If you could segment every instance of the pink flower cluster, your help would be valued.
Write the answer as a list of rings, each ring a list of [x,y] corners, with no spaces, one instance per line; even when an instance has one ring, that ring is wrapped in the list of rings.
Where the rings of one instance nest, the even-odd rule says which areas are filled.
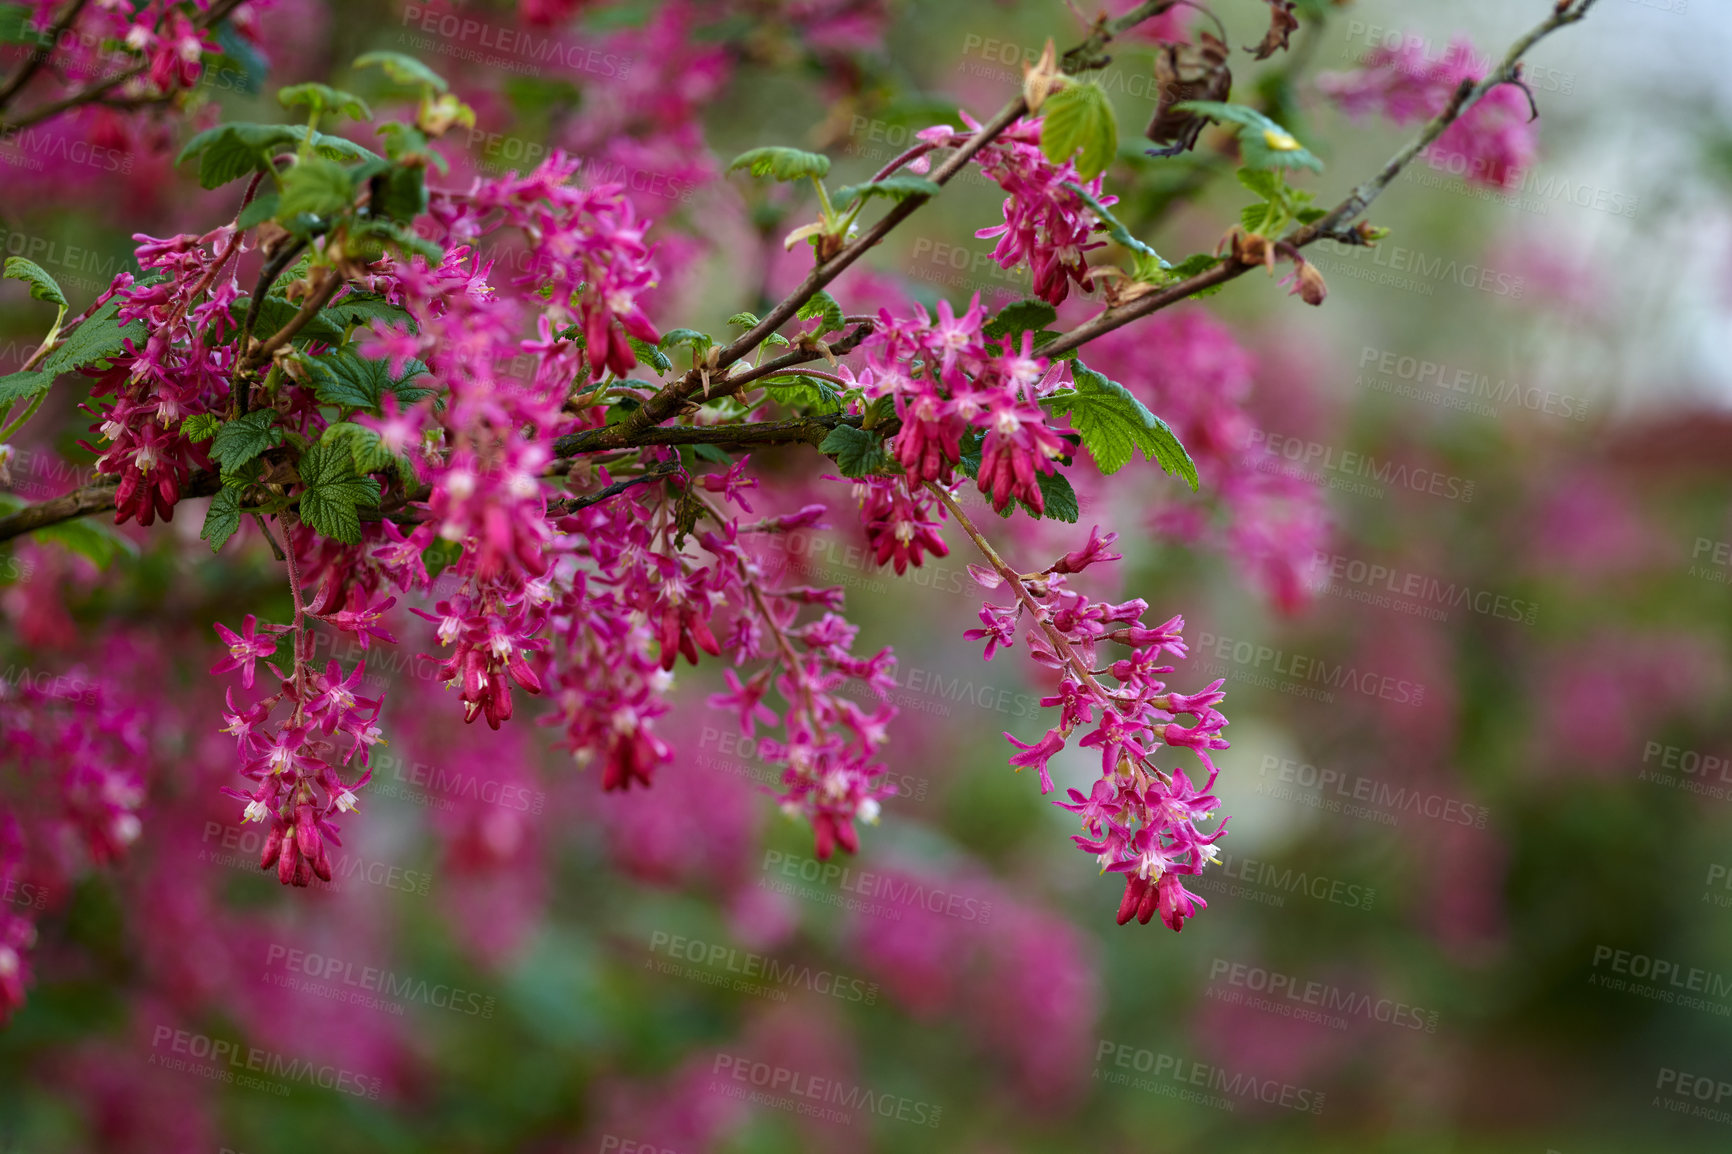
[[[864,345],[868,367],[856,379],[868,400],[891,395],[901,426],[893,449],[905,472],[909,504],[897,508],[877,498],[864,513],[868,524],[883,523],[897,543],[886,543],[881,533],[873,538],[874,547],[885,556],[920,563],[914,542],[932,522],[918,487],[926,480],[948,485],[964,453],[964,437],[980,432],[978,485],[1001,511],[1015,497],[1039,513],[1045,506],[1037,477],[1053,473],[1055,460],[1067,454],[1070,446],[1060,437],[1071,430],[1051,427],[1038,401],[1070,382],[1068,362],[1051,363],[1033,354],[1032,333],[1024,332],[1019,346],[1006,337],[995,352],[983,331],[985,314],[977,295],[964,315],[956,316],[948,301],[940,301],[935,321],[918,305],[913,316],[895,320],[886,309]]]
[[[1122,559],[1109,551],[1117,534],[1101,535],[1096,527],[1084,547],[1067,554],[1038,575],[978,570],[975,579],[989,589],[1008,584],[1016,597],[1011,605],[985,604],[980,613],[984,626],[965,635],[985,641],[988,661],[996,649],[1012,647],[1020,624],[1033,660],[1060,673],[1056,691],[1040,704],[1061,709],[1059,721],[1034,745],[1004,735],[1018,750],[1009,763],[1037,770],[1043,795],[1054,789],[1048,765],[1078,728],[1093,727],[1077,744],[1100,751],[1100,773],[1089,794],[1067,789],[1071,801],[1054,803],[1080,815],[1085,833],[1072,839],[1099,860],[1102,869],[1128,875],[1117,921],[1146,923],[1157,913],[1176,932],[1204,901],[1185,889],[1183,877],[1196,875],[1218,856],[1214,844],[1225,831],[1225,823],[1206,834],[1197,825],[1212,818],[1220,802],[1210,793],[1217,774],[1208,752],[1229,745],[1220,733],[1228,721],[1215,707],[1224,697],[1219,679],[1195,695],[1172,692],[1161,677],[1174,669],[1161,663],[1163,652],[1182,659],[1186,654],[1180,616],[1150,628],[1140,621],[1148,606],[1141,598],[1115,603],[1095,601],[1068,587],[1067,577],[1096,563]],[[1199,788],[1181,768],[1162,769],[1153,760],[1161,747],[1192,749],[1208,772]],[[1124,646],[1130,653],[1102,666],[1099,647],[1106,642]],[[1115,684],[1109,689],[1098,678],[1109,675]]]
[[[1008,194],[1002,208],[1005,223],[977,231],[977,238],[999,238],[992,257],[1007,270],[1027,263],[1031,269],[1034,295],[1055,305],[1066,300],[1073,282],[1085,291],[1094,288],[1084,253],[1106,244],[1101,240],[1089,240],[1098,220],[1085,201],[1063,184],[1070,182],[1086,188],[1102,206],[1109,207],[1118,199],[1103,192],[1101,175],[1084,184],[1072,160],[1054,166],[1040,148],[1041,119],[1023,117],[972,158]],[[969,133],[938,125],[916,134],[921,141],[933,147],[959,147],[981,126],[970,117],[963,117]],[[931,157],[922,155],[909,166],[914,171],[925,172]]]
[[[1379,47],[1369,54],[1358,71],[1319,75],[1318,88],[1354,118],[1376,113],[1399,125],[1426,120],[1441,113],[1462,81],[1481,81],[1492,67],[1464,36],[1456,38],[1440,56],[1430,56],[1420,37],[1407,37],[1399,48]],[[1471,109],[1447,129],[1425,154],[1428,162],[1488,187],[1505,187],[1515,183],[1534,160],[1537,140],[1529,99],[1518,86],[1506,84],[1493,88]]]
[[[234,736],[245,764],[240,773],[258,784],[250,793],[224,786],[222,792],[245,803],[244,820],[270,823],[260,860],[262,870],[276,866],[280,882],[306,887],[314,876],[328,882],[333,878],[325,841],[342,846],[332,815],[356,809],[356,793],[372,776],[367,766],[369,748],[382,740],[377,721],[382,701],[358,696],[365,663],[358,664],[345,678],[336,660],[329,661],[323,673],[311,668],[313,635],[303,629],[296,634],[300,648],[293,672],[277,690],[243,709],[235,704],[232,687],[228,692],[224,731]],[[228,657],[212,668],[212,674],[238,672],[243,690],[254,688],[257,662],[276,653],[275,636],[289,631],[289,626],[267,625],[261,629],[249,613],[239,634],[218,623],[216,630],[228,647]],[[358,757],[363,771],[352,784],[344,784],[340,771]],[[270,721],[279,704],[290,708],[270,734]]]
[[[116,493],[117,523],[132,519],[147,527],[158,517],[170,521],[191,467],[205,464],[204,452],[178,431],[187,417],[209,413],[225,415],[234,348],[228,343],[236,327],[230,309],[239,292],[233,276],[222,276],[239,251],[239,238],[233,226],[223,226],[201,237],[184,235],[159,240],[139,234],[135,255],[146,277],[139,281],[123,272],[97,301],[98,307],[118,297],[117,320],[124,326],[141,320],[145,328],[140,340],[129,339],[92,394],[114,393],[114,400],[95,411],[101,419],[93,428],[110,444],[104,451],[84,443],[86,449],[100,454],[96,471],[121,478]]]
[[[55,676],[8,671],[0,686],[0,804],[0,910],[0,1023],[22,1004],[29,973],[26,955],[36,938],[32,914],[47,907],[50,896],[63,896],[80,867],[106,865],[118,859],[143,831],[139,810],[146,797],[141,769],[149,753],[143,708],[118,703],[112,687],[79,669]]]

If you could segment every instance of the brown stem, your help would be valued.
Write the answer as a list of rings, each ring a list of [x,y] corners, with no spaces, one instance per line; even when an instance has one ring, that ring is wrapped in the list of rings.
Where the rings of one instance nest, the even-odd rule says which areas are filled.
[[[306,247],[306,240],[300,239],[267,262],[260,275],[243,321],[236,347],[246,351],[264,299],[275,282]],[[236,367],[231,383],[231,403],[236,417],[247,414],[250,405],[251,384],[248,377],[255,366],[243,369],[244,358],[237,358]]]

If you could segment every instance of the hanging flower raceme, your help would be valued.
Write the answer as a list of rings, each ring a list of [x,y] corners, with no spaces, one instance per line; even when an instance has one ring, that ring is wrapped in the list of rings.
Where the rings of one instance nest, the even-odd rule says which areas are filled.
[[[1084,198],[1066,184],[1081,186],[1104,208],[1116,204],[1117,198],[1103,192],[1102,175],[1084,183],[1072,159],[1055,166],[1040,147],[1041,119],[1023,117],[974,155],[973,161],[1008,194],[1002,206],[1004,223],[977,231],[977,238],[998,240],[991,256],[1005,270],[1027,264],[1031,271],[1034,295],[1054,305],[1064,302],[1073,283],[1086,292],[1095,286],[1084,254],[1106,243],[1091,236],[1100,221]],[[923,143],[942,149],[962,146],[981,126],[965,114],[966,132],[939,125],[916,134]],[[931,159],[923,155],[909,166],[916,172],[926,172]]]
[[[280,882],[305,887],[316,877],[330,882],[332,869],[326,843],[342,846],[333,816],[357,809],[357,793],[371,777],[367,765],[370,747],[383,741],[377,723],[382,701],[360,696],[365,663],[358,664],[345,676],[334,659],[321,672],[313,667],[313,635],[304,629],[291,635],[292,672],[284,678],[273,663],[266,666],[283,681],[275,691],[244,707],[236,703],[233,688],[228,689],[224,731],[235,737],[242,762],[241,774],[256,784],[250,792],[224,786],[223,793],[245,803],[242,820],[269,823],[260,863],[262,869],[276,868]],[[228,645],[229,656],[213,668],[213,674],[239,672],[243,691],[254,688],[257,662],[277,654],[277,637],[290,632],[290,625],[260,625],[248,614],[239,633],[219,624],[214,627]],[[358,762],[362,772],[348,784],[341,774]],[[294,590],[298,607],[302,592]]]
[[[992,340],[983,333],[984,311],[977,296],[960,317],[942,300],[935,320],[917,305],[914,316],[894,319],[886,309],[864,345],[869,368],[857,378],[868,399],[891,395],[901,426],[892,448],[905,473],[906,503],[889,502],[869,487],[862,504],[862,515],[880,558],[919,564],[921,550],[939,552],[928,543],[936,538],[919,489],[920,482],[948,483],[956,467],[969,457],[981,488],[1001,511],[1015,498],[1038,512],[1045,510],[1039,482],[1070,449],[1061,436],[1071,430],[1052,427],[1038,401],[1070,382],[1067,362],[1052,364],[1032,353],[1032,333]],[[885,541],[886,527],[895,544]]]
[[[99,454],[96,471],[120,478],[115,497],[117,524],[132,518],[144,526],[171,518],[191,469],[206,464],[204,451],[179,431],[188,416],[225,413],[235,348],[225,342],[235,327],[229,307],[240,293],[230,266],[240,247],[236,228],[225,225],[201,237],[183,235],[163,240],[135,235],[142,280],[122,272],[93,308],[118,299],[117,321],[135,328],[92,391],[95,396],[112,394],[112,400],[82,406],[100,419],[92,427],[109,445],[103,450],[81,441],[84,448]]]
[[[1204,901],[1186,889],[1183,878],[1196,875],[1218,856],[1214,844],[1225,831],[1225,822],[1206,833],[1198,825],[1212,819],[1219,803],[1211,793],[1217,773],[1209,751],[1228,747],[1220,732],[1228,722],[1216,707],[1223,697],[1220,679],[1194,695],[1174,693],[1162,678],[1174,670],[1163,657],[1184,658],[1183,619],[1176,616],[1153,628],[1142,624],[1145,601],[1097,602],[1067,587],[1068,575],[1121,556],[1108,551],[1117,534],[1100,535],[1097,526],[1085,545],[1036,575],[987,570],[975,575],[986,588],[1008,587],[1016,596],[1011,605],[986,604],[981,613],[985,628],[968,631],[969,638],[986,639],[988,660],[996,648],[1013,646],[1019,624],[1034,660],[1059,674],[1055,691],[1039,703],[1061,709],[1058,721],[1034,744],[1004,735],[1018,751],[1010,760],[1013,766],[1035,768],[1043,795],[1055,789],[1048,766],[1080,728],[1088,731],[1076,744],[1100,753],[1100,772],[1087,795],[1072,787],[1057,805],[1080,815],[1084,832],[1072,839],[1100,862],[1101,869],[1127,875],[1117,921],[1148,923],[1156,914],[1176,932]],[[1155,763],[1161,747],[1191,749],[1207,773],[1199,787],[1182,768],[1162,768]],[[1115,644],[1129,655],[1110,659],[1101,649]]]

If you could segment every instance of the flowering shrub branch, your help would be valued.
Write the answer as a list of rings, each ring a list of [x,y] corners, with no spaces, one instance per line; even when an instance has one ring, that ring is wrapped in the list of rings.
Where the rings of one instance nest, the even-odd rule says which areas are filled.
[[[957,495],[968,481],[1012,525],[1080,518],[1070,473],[1084,457],[1112,475],[1140,456],[1197,490],[1206,478],[1174,429],[1129,389],[1076,357],[1085,344],[1252,271],[1288,262],[1292,292],[1321,305],[1327,286],[1300,250],[1322,238],[1371,245],[1382,231],[1356,221],[1405,167],[1500,85],[1520,85],[1520,58],[1548,33],[1582,18],[1594,0],[1565,0],[1483,77],[1463,77],[1411,143],[1331,210],[1288,178],[1322,163],[1264,113],[1232,102],[1225,46],[1215,39],[1193,88],[1168,93],[1149,135],[1162,156],[1191,146],[1209,122],[1235,136],[1241,186],[1257,197],[1215,251],[1170,263],[1114,216],[1106,171],[1117,151],[1117,125],[1103,91],[1086,78],[1113,37],[1176,6],[1155,0],[1094,28],[1060,63],[1050,43],[1016,97],[985,122],[933,126],[864,185],[828,190],[828,158],[788,147],[752,149],[733,167],[816,191],[820,217],[789,232],[784,246],[810,245],[812,268],[766,315],[736,314],[732,340],[652,319],[665,253],[625,188],[575,183],[579,161],[558,152],[533,169],[441,188],[439,139],[476,116],[440,76],[412,57],[376,52],[359,59],[413,103],[413,115],[373,125],[383,154],[319,126],[373,117],[365,100],[319,83],[279,91],[304,124],[222,123],[192,137],[181,154],[208,190],[247,182],[234,219],[200,236],[136,237],[138,263],[68,325],[59,286],[28,260],[6,267],[61,312],[35,356],[0,383],[0,409],[24,400],[26,420],[62,374],[88,379],[99,481],[0,517],[0,542],[99,511],[149,527],[191,497],[211,497],[200,536],[221,552],[251,518],[287,566],[293,623],[215,626],[246,694],[284,634],[293,649],[275,692],[225,712],[247,790],[228,788],[246,820],[269,824],[261,865],[295,886],[330,877],[337,816],[356,810],[383,700],[358,696],[365,665],[313,667],[312,620],[369,643],[396,644],[386,622],[425,618],[463,720],[502,729],[527,694],[578,766],[596,766],[605,791],[650,787],[673,751],[658,729],[680,660],[732,659],[712,706],[732,712],[780,771],[779,806],[811,827],[818,856],[853,850],[893,789],[877,754],[889,736],[892,653],[857,656],[841,590],[779,586],[747,547],[754,539],[818,525],[827,505],[757,515],[775,481],[735,454],[771,445],[812,445],[849,484],[872,559],[901,573],[947,551],[942,526],[953,518],[986,559],[975,580],[1012,598],[980,609],[986,658],[1021,641],[1056,680],[1042,702],[1058,720],[1008,759],[1054,791],[1051,762],[1073,739],[1102,758],[1090,791],[1056,803],[1081,817],[1076,844],[1126,880],[1117,920],[1182,926],[1204,904],[1184,884],[1217,857],[1212,751],[1224,748],[1221,681],[1185,694],[1163,680],[1186,653],[1181,616],[1145,626],[1145,601],[1099,602],[1070,586],[1075,573],[1118,558],[1102,530],[1039,572],[1018,572],[966,515]],[[979,302],[850,313],[826,290],[971,163],[1004,192],[999,220],[979,229],[1003,269],[1029,268],[1032,297],[989,315]],[[240,9],[228,0],[190,14],[175,7],[127,42],[145,57],[129,72],[12,119],[10,129],[92,100],[149,72],[137,99],[160,100],[195,80],[205,32]],[[1274,2],[1258,60],[1285,49],[1293,6]],[[1058,308],[1098,288],[1106,307],[1065,332]],[[1155,758],[1182,747],[1201,763],[1197,777]],[[0,92],[0,105],[32,82],[29,63]],[[870,226],[857,224],[874,198],[891,202]],[[260,265],[248,293],[238,275],[248,254]],[[871,713],[843,693],[863,686]]]

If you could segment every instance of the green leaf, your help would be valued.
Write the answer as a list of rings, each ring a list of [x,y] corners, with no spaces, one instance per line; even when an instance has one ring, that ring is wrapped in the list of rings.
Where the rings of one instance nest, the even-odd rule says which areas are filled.
[[[638,363],[651,366],[659,373],[665,374],[673,369],[672,361],[655,346],[637,338],[627,336],[628,344],[633,350]]]
[[[120,304],[119,299],[112,299],[72,330],[58,347],[45,358],[40,367],[41,372],[51,377],[76,369],[106,361],[124,351],[124,341],[144,342],[148,329],[143,320],[135,320],[122,328],[116,318]]]
[[[221,420],[213,414],[205,413],[187,417],[180,426],[180,432],[195,444],[212,439],[222,425]]]
[[[430,578],[436,578],[447,568],[458,560],[462,554],[462,548],[460,544],[437,537],[422,552],[422,560]]]
[[[357,475],[351,451],[343,444],[321,442],[308,449],[299,462],[300,478],[306,487],[300,496],[300,518],[320,534],[350,545],[358,544],[360,537],[359,508],[377,506],[382,489],[376,481]]]
[[[813,335],[820,336],[845,327],[844,314],[838,302],[826,292],[820,291],[799,308],[796,314],[796,319],[807,320],[822,317],[822,323]]]
[[[374,321],[380,321],[389,326],[407,326],[409,332],[417,331],[411,316],[406,310],[375,295],[351,291],[335,302],[326,306],[321,315],[333,317],[340,325],[369,324]]]
[[[395,471],[406,484],[414,483],[415,474],[412,462],[389,451],[383,444],[378,432],[344,420],[328,425],[318,443],[339,446],[349,452],[355,472],[359,475],[377,472]]]
[[[63,313],[69,305],[57,281],[36,263],[22,257],[12,256],[4,261],[4,278],[28,282],[31,297],[36,300],[56,305]]]
[[[1295,210],[1295,218],[1302,224],[1309,225],[1329,215],[1329,210],[1317,207],[1306,207]]]
[[[316,82],[308,82],[280,88],[277,96],[283,107],[308,106],[325,112],[342,113],[356,120],[368,120],[372,118],[372,111],[363,99],[353,94]]]
[[[261,302],[253,333],[255,337],[267,337],[278,331],[298,314],[299,305],[280,295],[271,294]],[[291,342],[303,343],[307,341],[336,342],[343,337],[343,327],[334,314],[334,307],[327,307],[311,317],[306,325],[295,334]],[[242,296],[231,303],[231,312],[237,323],[243,323],[251,298]]]
[[[34,7],[8,3],[0,5],[0,44],[12,44],[44,46],[48,43],[47,33],[33,26]]]
[[[753,313],[744,311],[735,314],[729,318],[726,323],[731,326],[735,326],[748,331],[759,323],[761,319]]]
[[[1303,147],[1294,136],[1280,125],[1254,109],[1241,105],[1211,101],[1185,101],[1174,106],[1176,111],[1187,112],[1237,126],[1242,162],[1251,169],[1270,169],[1300,167],[1322,172],[1323,162]]]
[[[676,328],[663,334],[658,346],[662,351],[688,345],[692,348],[695,360],[701,361],[716,342],[710,335],[690,328]]]
[[[681,447],[698,460],[722,464],[732,464],[732,459],[726,451],[718,446],[709,444],[698,444]]]
[[[879,426],[895,414],[895,396],[887,394],[877,398],[866,406],[863,414],[862,427],[870,429]]]
[[[1196,254],[1169,268],[1168,273],[1176,279],[1184,279],[1201,274],[1217,266],[1224,258],[1204,253],[1206,254]]]
[[[233,474],[244,465],[267,450],[283,443],[283,430],[275,425],[277,414],[272,408],[253,411],[223,424],[214,435],[210,451],[211,457],[218,461],[224,474]]]
[[[819,444],[819,451],[834,458],[842,475],[854,478],[880,473],[890,462],[891,458],[885,448],[883,438],[876,433],[846,425],[839,425]]]
[[[847,207],[857,198],[863,200],[879,196],[898,201],[914,196],[935,196],[940,192],[940,186],[928,179],[907,174],[896,174],[878,181],[846,186],[831,194],[832,205],[838,209]]]
[[[795,372],[768,378],[761,382],[766,391],[779,403],[787,407],[822,413],[840,412],[843,406],[841,397],[831,382]]]
[[[292,231],[300,231],[302,217],[309,217],[322,226],[351,207],[355,196],[353,177],[349,169],[333,161],[317,157],[310,157],[291,168],[282,178],[277,219]]]
[[[195,156],[199,158],[199,179],[202,187],[209,189],[217,188],[251,172],[269,169],[273,155],[299,142],[305,131],[297,132],[294,126],[244,123],[223,124],[195,135],[187,144],[176,159],[178,165]]]
[[[90,560],[99,568],[107,568],[119,556],[137,557],[139,549],[132,541],[104,523],[88,520],[73,520],[37,529],[33,534],[33,539],[52,541]]]
[[[1241,184],[1255,195],[1267,202],[1280,199],[1284,185],[1279,171],[1242,168],[1237,170],[1236,175]]]
[[[1036,474],[1036,483],[1043,497],[1044,517],[1066,523],[1076,523],[1080,513],[1080,504],[1076,493],[1064,474],[1055,469],[1051,474]],[[1033,516],[1039,517],[1025,503],[1024,508]]]
[[[421,165],[394,165],[372,179],[373,194],[370,201],[370,212],[408,223],[427,210],[428,195],[425,183],[425,167]]]
[[[1157,461],[1165,472],[1185,479],[1194,491],[1199,487],[1194,462],[1168,426],[1123,386],[1087,368],[1079,361],[1072,368],[1075,390],[1053,394],[1040,403],[1055,415],[1068,414],[1077,433],[1103,473],[1113,474],[1141,450],[1146,457]]]
[[[393,81],[408,86],[427,86],[439,92],[446,92],[449,86],[444,79],[421,62],[413,57],[389,51],[374,51],[360,56],[352,64],[357,69],[372,66],[380,66]]]
[[[420,255],[431,266],[437,267],[444,260],[444,250],[436,244],[422,237],[398,221],[373,217],[350,221],[349,229],[351,237],[368,238],[393,245],[406,255]]]
[[[363,359],[350,347],[338,351],[322,354],[310,361],[314,376],[315,395],[320,402],[363,411],[376,416],[381,414],[383,399],[387,393],[395,394],[400,405],[407,406],[431,394],[434,390],[411,383],[427,374],[427,366],[417,360],[409,360],[401,377],[392,378],[389,359]]]
[[[1020,345],[1020,335],[1025,331],[1040,331],[1057,319],[1056,309],[1046,301],[1030,298],[1008,304],[985,323],[983,334],[990,339],[1010,338],[1013,345]]]
[[[238,530],[241,518],[241,497],[246,486],[245,482],[230,483],[226,481],[214,496],[199,535],[209,543],[213,553],[219,552],[228,539]]]
[[[48,388],[54,382],[55,374],[37,371],[22,371],[0,377],[0,404],[30,397]]]
[[[278,210],[279,196],[275,188],[267,188],[258,192],[250,202],[242,209],[237,218],[237,228],[248,229],[274,217]]]
[[[1064,88],[1048,97],[1042,108],[1041,148],[1046,157],[1055,164],[1062,164],[1077,153],[1076,168],[1083,181],[1091,180],[1103,172],[1117,153],[1117,125],[1112,105],[1104,89],[1093,81],[1073,81]]]
[[[728,172],[747,167],[754,177],[770,176],[777,181],[793,181],[809,177],[820,179],[828,174],[830,167],[829,158],[823,155],[785,147],[764,147],[750,150],[737,156],[729,166]]]

